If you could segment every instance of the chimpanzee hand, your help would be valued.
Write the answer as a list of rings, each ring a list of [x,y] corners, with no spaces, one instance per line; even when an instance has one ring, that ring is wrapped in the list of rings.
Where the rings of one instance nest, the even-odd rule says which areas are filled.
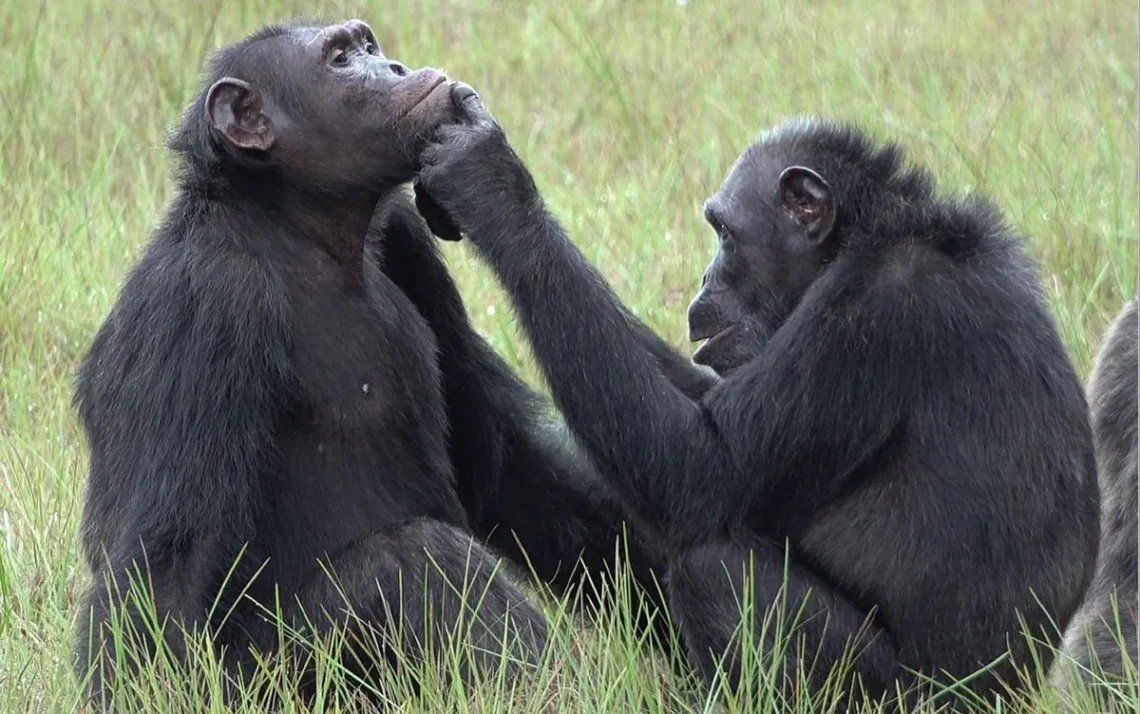
[[[509,144],[502,129],[486,109],[476,92],[467,84],[457,83],[451,93],[457,108],[458,121],[439,128],[421,156],[422,169],[414,188],[416,205],[433,232],[442,239],[459,241],[461,231],[478,244],[482,227],[498,224],[513,211],[522,215],[540,199],[529,172]]]
[[[418,180],[414,184],[414,200],[416,208],[425,221],[432,234],[441,239],[451,241],[458,241],[462,238],[460,230],[454,222],[432,197],[428,194]]]

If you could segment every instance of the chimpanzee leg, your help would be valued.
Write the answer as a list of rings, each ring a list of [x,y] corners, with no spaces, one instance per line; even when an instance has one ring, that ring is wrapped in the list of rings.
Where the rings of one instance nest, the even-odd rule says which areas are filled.
[[[666,588],[672,620],[679,630],[692,663],[710,682],[720,670],[734,689],[741,679],[740,651],[743,628],[751,628],[745,639],[765,653],[775,652],[784,658],[778,674],[787,693],[806,680],[816,692],[836,665],[854,658],[852,670],[860,676],[864,690],[878,696],[896,675],[897,654],[888,633],[833,586],[790,558],[785,558],[785,549],[774,541],[755,538],[746,545],[731,543],[699,546],[679,556],[669,570]],[[751,601],[746,620],[743,612],[745,577],[751,582]]]
[[[461,647],[464,679],[475,669],[493,675],[504,662],[510,670],[537,665],[547,639],[545,617],[516,585],[498,571],[499,563],[471,537],[446,524],[429,519],[420,519],[375,532],[328,558],[301,589],[295,601],[285,608],[286,622],[298,623],[303,631],[326,635],[335,628],[347,634],[342,657],[345,668],[371,681],[377,667],[452,652],[452,647]],[[312,663],[306,666],[306,689],[312,688]]]

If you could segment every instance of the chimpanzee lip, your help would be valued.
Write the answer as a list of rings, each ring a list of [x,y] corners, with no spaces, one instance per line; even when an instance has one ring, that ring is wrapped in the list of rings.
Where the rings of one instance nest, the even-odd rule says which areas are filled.
[[[440,74],[434,82],[413,102],[403,111],[397,116],[396,121],[400,121],[430,96],[440,85],[448,82],[446,75]]]
[[[690,342],[711,341],[734,329],[735,325],[730,324],[728,325],[713,325],[697,331],[690,330],[689,338]]]
[[[735,331],[735,325],[729,325],[708,337],[703,342],[692,354],[693,361],[702,364],[699,360],[702,358],[719,343],[724,341],[728,337]]]

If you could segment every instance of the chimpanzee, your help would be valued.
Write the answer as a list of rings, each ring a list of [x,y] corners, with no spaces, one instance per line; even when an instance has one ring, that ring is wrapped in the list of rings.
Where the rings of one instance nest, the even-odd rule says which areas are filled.
[[[371,654],[350,646],[345,665],[362,673],[392,653],[382,637],[444,635],[461,618],[481,617],[468,642],[488,660],[504,649],[519,661],[535,663],[546,637],[544,618],[471,533],[486,539],[560,590],[572,584],[579,554],[589,573],[612,562],[625,517],[572,440],[544,421],[542,404],[474,332],[432,236],[400,186],[413,178],[429,131],[457,117],[446,76],[432,69],[411,70],[383,56],[368,25],[354,21],[334,26],[274,25],[220,51],[170,143],[181,161],[177,195],[82,363],[77,386],[77,405],[89,441],[90,469],[82,528],[85,557],[95,577],[80,616],[76,667],[96,701],[113,692],[118,661],[128,670],[155,652],[140,602],[124,593],[134,577],[146,582],[158,617],[170,619],[161,636],[177,658],[185,654],[184,628],[207,631],[241,669],[253,650],[277,652],[278,629],[263,611],[279,603],[289,627],[313,623],[319,633],[341,624],[361,642],[380,642]],[[627,554],[639,577],[647,576],[653,557],[634,535]],[[105,625],[126,617],[124,649],[117,648]],[[452,591],[468,587],[466,602]]]
[[[1092,575],[1097,544],[1099,499],[1085,397],[1021,244],[991,204],[980,198],[944,199],[925,170],[907,167],[897,145],[878,145],[854,127],[819,119],[792,120],[767,133],[743,153],[704,210],[720,244],[689,311],[691,338],[706,341],[693,357],[721,376],[703,390],[680,389],[641,344],[640,329],[546,208],[531,176],[471,87],[458,83],[452,92],[465,117],[439,129],[425,153],[417,187],[447,235],[461,230],[507,289],[558,406],[603,475],[669,554],[665,595],[691,660],[708,678],[723,670],[731,684],[741,682],[736,632],[741,621],[742,573],[749,568],[756,644],[776,644],[758,618],[781,594],[787,615],[800,621],[782,663],[786,683],[816,691],[849,646],[865,692],[892,695],[898,683],[920,697],[926,683],[978,675],[963,686],[984,697],[1004,685],[1017,686],[1030,635],[1048,636],[1071,618]]]
[[[1138,324],[1139,298],[1133,297],[1110,328],[1097,359],[1089,385],[1089,397],[1102,500],[1101,541],[1097,570],[1082,607],[1066,634],[1066,650],[1077,666],[1075,673],[1089,681],[1099,680],[1099,674],[1126,678],[1126,661],[1132,672],[1137,672],[1138,486]],[[1066,659],[1058,659],[1054,680],[1063,685],[1073,668]]]

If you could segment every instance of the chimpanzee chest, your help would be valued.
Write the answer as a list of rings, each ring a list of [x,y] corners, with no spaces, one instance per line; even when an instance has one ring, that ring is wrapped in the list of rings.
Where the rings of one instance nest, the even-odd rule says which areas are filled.
[[[429,327],[402,294],[392,286],[391,290],[375,291],[365,295],[348,295],[337,301],[330,296],[316,304],[300,308],[314,337],[296,344],[295,365],[305,386],[305,400],[317,426],[332,433],[355,434],[362,438],[379,438],[387,443],[394,435],[421,428],[430,428],[433,414],[442,413],[443,407],[434,336]]]
[[[365,283],[321,285],[319,289],[297,295],[292,305],[297,331],[294,337],[292,360],[299,384],[287,426],[279,433],[278,445],[288,477],[274,496],[279,513],[290,512],[309,544],[322,549],[405,519],[428,516],[455,523],[463,522],[446,441],[447,422],[433,332],[403,293],[376,271]]]

